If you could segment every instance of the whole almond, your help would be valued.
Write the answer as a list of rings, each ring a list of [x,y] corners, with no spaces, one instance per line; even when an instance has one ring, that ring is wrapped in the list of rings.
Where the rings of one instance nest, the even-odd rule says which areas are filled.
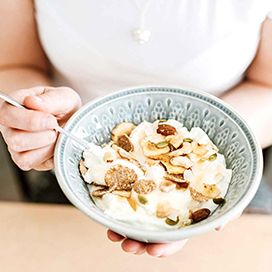
[[[176,129],[172,126],[171,125],[163,124],[159,124],[157,129],[157,133],[163,135],[163,136],[174,135],[177,133]]]
[[[211,211],[210,210],[206,208],[201,208],[203,209],[200,209],[196,211],[191,214],[190,219],[192,219],[192,221],[196,223],[197,222],[201,221],[205,219],[209,216]]]

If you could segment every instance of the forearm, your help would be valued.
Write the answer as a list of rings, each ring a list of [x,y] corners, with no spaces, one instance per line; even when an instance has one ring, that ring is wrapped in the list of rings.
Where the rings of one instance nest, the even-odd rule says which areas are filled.
[[[267,147],[272,144],[272,87],[266,86],[253,82],[249,81],[245,81],[222,96],[220,98],[226,102],[239,112],[246,121],[250,126],[255,133],[261,144],[262,148]]]
[[[49,77],[47,73],[41,70],[29,67],[19,67],[17,68],[13,68],[1,69],[0,72],[0,91],[7,93],[7,94],[11,92],[16,90],[29,88],[37,86],[52,86],[52,84]]]

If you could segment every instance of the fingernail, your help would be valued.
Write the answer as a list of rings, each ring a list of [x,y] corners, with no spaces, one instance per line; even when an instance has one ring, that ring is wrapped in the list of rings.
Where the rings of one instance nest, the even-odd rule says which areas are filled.
[[[57,125],[56,119],[54,117],[50,117],[50,116],[44,119],[44,128],[47,129],[54,129]]]
[[[37,101],[43,101],[42,98],[41,98],[38,96],[34,96]]]

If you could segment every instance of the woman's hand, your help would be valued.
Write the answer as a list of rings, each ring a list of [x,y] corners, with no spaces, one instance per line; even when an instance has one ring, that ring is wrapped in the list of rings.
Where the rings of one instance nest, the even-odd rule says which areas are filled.
[[[123,251],[137,255],[140,255],[145,253],[145,252],[152,256],[159,257],[166,257],[172,255],[182,249],[188,240],[177,241],[169,243],[164,243],[152,244],[144,243],[128,239],[116,233],[111,230],[108,230],[107,233],[108,238],[113,242],[122,242],[121,246],[123,250]],[[214,230],[218,231],[222,230],[227,224],[228,222],[218,227]],[[240,212],[238,215],[234,217],[231,221],[239,218],[241,214]]]
[[[82,103],[78,94],[73,90],[67,87],[54,88],[50,87],[35,87],[35,88],[20,90],[10,93],[10,96],[19,102],[24,104],[28,109],[17,108],[5,102],[0,107],[0,126],[3,137],[8,146],[9,151],[13,160],[21,169],[26,171],[31,169],[42,170],[49,170],[53,168],[53,156],[54,148],[57,137],[57,133],[53,130],[55,126],[59,125],[63,126],[74,112],[81,107]]]

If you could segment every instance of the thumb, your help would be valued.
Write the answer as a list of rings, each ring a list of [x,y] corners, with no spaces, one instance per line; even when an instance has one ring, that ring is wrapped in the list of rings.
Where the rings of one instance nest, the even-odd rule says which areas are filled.
[[[44,87],[42,92],[38,94],[34,95],[27,96],[24,100],[24,105],[29,108],[32,109],[52,114],[53,115],[63,116],[67,114],[73,114],[76,110],[80,108],[82,104],[80,96],[72,89],[67,87],[61,87],[57,88],[49,87]]]

